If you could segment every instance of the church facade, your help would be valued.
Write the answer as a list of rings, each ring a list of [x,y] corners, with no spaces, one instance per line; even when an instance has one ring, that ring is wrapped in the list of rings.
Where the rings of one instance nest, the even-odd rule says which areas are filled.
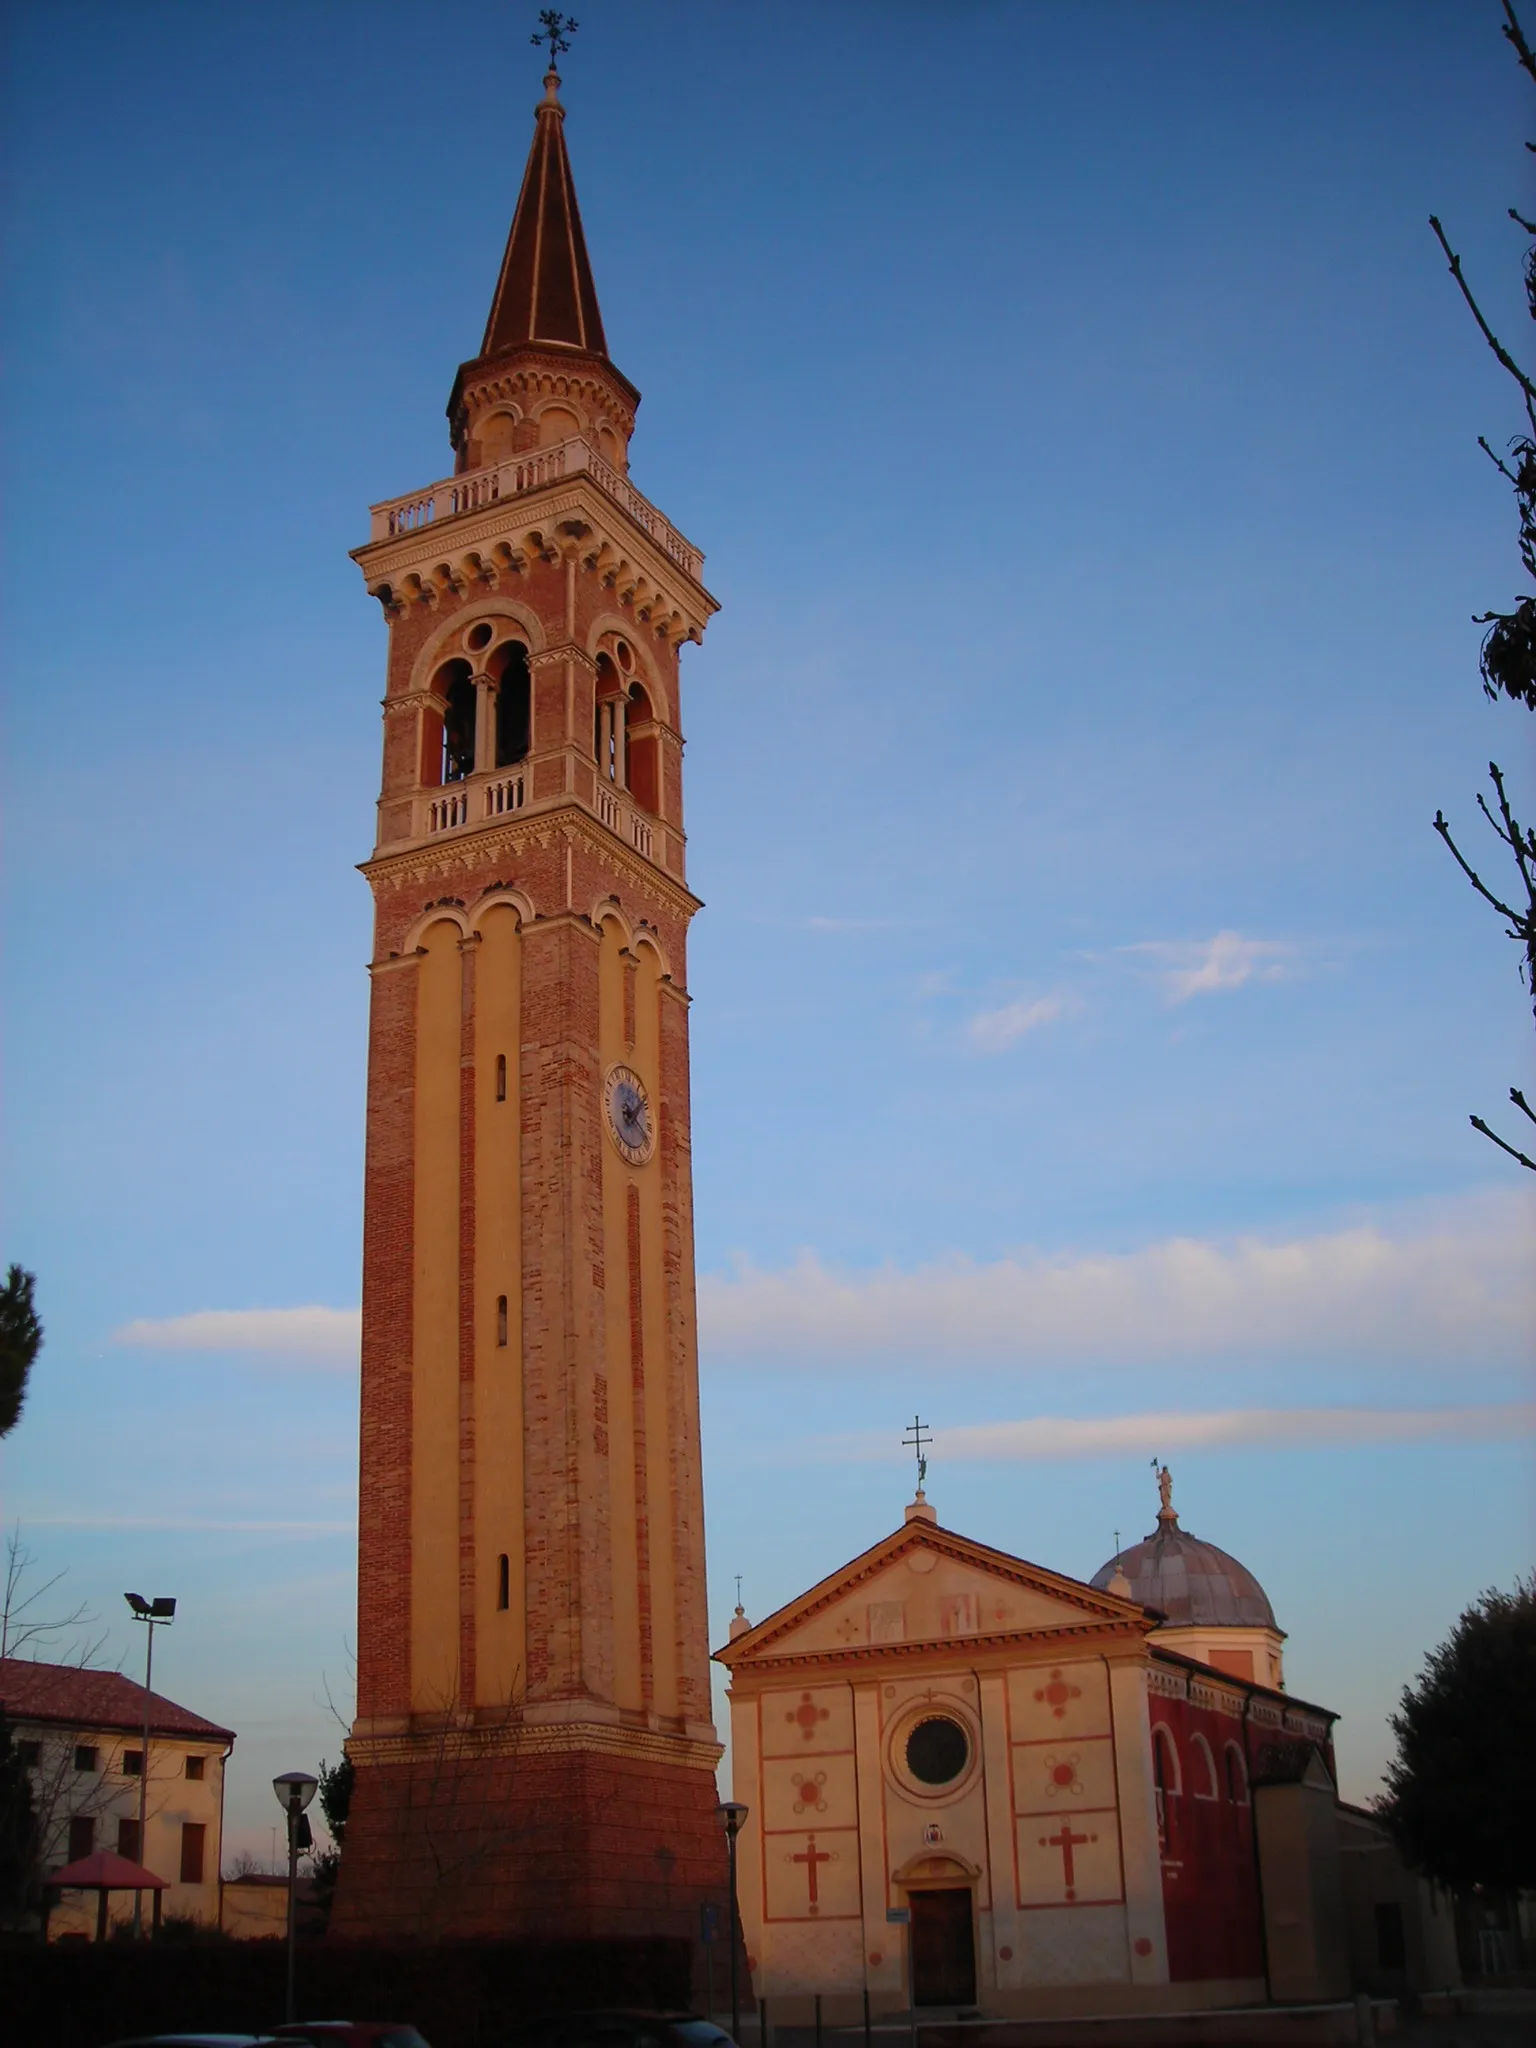
[[[453,475],[373,509],[371,538],[354,556],[388,624],[382,774],[374,852],[362,868],[375,896],[364,1231],[357,1711],[347,1746],[357,1779],[332,1929],[346,1935],[691,1933],[723,1882],[706,1626],[694,1299],[686,950],[696,900],[686,883],[679,658],[714,613],[698,551],[630,481],[627,455],[640,395],[609,358],[551,70],[480,352],[457,371],[448,405]]]
[[[752,1811],[740,1842],[742,1917],[755,1988],[786,2018],[821,1996],[829,2018],[853,2015],[867,1990],[876,2011],[928,2006],[1023,2014],[1154,2010],[1343,1995],[1350,1979],[1339,1928],[1337,1856],[1325,1840],[1335,1802],[1330,1712],[1281,1691],[1278,1661],[1258,1677],[1242,1661],[1279,1656],[1280,1637],[1261,1590],[1233,1559],[1179,1530],[1165,1479],[1157,1531],[1084,1584],[943,1529],[920,1491],[899,1529],[757,1626],[740,1613],[719,1659],[729,1670],[734,1792]],[[1146,1599],[1161,1564],[1172,1614]],[[1229,1668],[1188,1652],[1213,1635]]]

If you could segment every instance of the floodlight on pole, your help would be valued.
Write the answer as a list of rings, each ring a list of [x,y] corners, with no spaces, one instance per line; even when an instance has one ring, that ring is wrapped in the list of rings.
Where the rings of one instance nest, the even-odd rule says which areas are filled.
[[[173,1622],[177,1603],[174,1597],[159,1596],[150,1601],[136,1593],[126,1593],[124,1597],[135,1619],[146,1624],[146,1662],[144,1688],[144,1714],[140,1770],[137,1862],[146,1867],[147,1790],[149,1774],[150,1740],[152,1716],[152,1662],[154,1629]],[[135,1893],[133,1923],[134,1939],[141,1938],[143,1930],[142,1890]]]
[[[299,1771],[290,1771],[278,1775],[272,1782],[275,1795],[286,1813],[288,1850],[287,1906],[287,1970],[285,2016],[287,2025],[296,2022],[296,1896],[297,1862],[300,1846],[309,1847],[312,1839],[303,1816],[318,1787],[318,1780],[314,1775]]]

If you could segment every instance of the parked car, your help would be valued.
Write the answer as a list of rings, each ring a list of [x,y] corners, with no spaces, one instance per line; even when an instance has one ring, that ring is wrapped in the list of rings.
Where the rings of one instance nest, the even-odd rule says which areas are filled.
[[[328,2020],[293,2023],[277,2029],[275,2039],[289,2048],[299,2048],[299,2044],[308,2044],[308,2048],[428,2048],[428,2044],[414,2026],[402,2023]]]
[[[178,2032],[134,2037],[108,2044],[108,2048],[279,2048],[272,2035],[264,2034],[209,2032]]]
[[[662,2013],[624,2009],[545,2015],[519,2024],[500,2038],[496,2048],[737,2048],[730,2035],[711,2020],[694,2013]]]

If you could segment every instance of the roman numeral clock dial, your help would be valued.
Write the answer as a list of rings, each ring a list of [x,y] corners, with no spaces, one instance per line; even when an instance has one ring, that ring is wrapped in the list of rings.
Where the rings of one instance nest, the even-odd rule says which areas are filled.
[[[604,1086],[605,1105],[610,1135],[622,1156],[633,1165],[642,1165],[651,1157],[655,1143],[655,1118],[648,1094],[639,1076],[627,1066],[615,1065],[607,1074]]]

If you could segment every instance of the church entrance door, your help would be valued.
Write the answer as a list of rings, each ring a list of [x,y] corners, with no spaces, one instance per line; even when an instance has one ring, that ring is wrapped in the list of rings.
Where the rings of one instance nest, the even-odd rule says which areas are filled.
[[[975,2003],[976,1979],[971,1894],[968,1887],[909,1892],[913,2004],[920,2006],[970,2005]]]

